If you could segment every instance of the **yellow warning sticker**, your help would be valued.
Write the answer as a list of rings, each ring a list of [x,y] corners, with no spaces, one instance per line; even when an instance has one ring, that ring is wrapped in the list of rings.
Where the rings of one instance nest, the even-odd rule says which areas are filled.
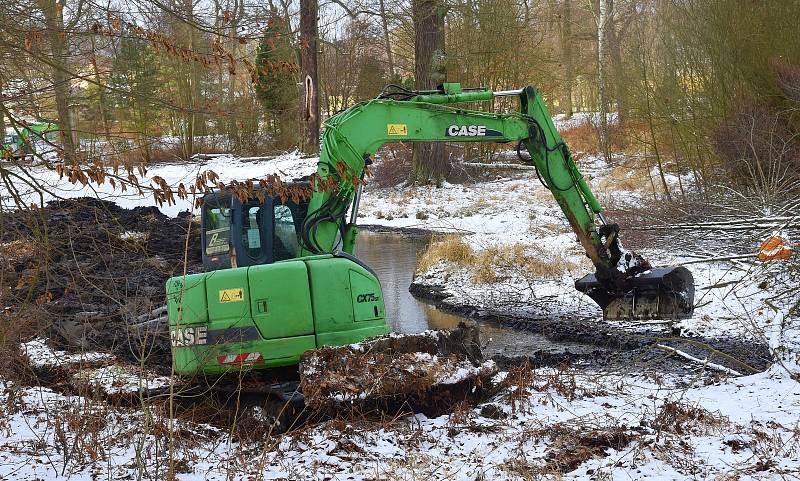
[[[407,124],[387,124],[387,131],[388,135],[393,136],[408,136],[408,131]]]
[[[235,288],[231,289],[223,289],[219,290],[219,302],[222,303],[238,302],[243,301],[243,288]]]

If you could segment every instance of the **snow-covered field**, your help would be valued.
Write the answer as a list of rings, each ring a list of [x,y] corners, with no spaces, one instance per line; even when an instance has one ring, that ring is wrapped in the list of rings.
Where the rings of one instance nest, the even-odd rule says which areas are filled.
[[[777,365],[769,371],[747,377],[719,378],[716,382],[679,385],[668,377],[648,378],[632,373],[605,373],[544,368],[533,370],[522,369],[498,375],[499,392],[487,403],[433,419],[418,415],[379,423],[362,420],[331,421],[284,436],[243,441],[230,436],[226,431],[184,420],[169,421],[162,405],[147,408],[114,408],[78,397],[61,395],[46,388],[23,388],[5,382],[0,391],[0,402],[3,407],[0,447],[0,478],[13,480],[68,479],[79,480],[116,479],[166,479],[171,465],[178,480],[268,479],[273,480],[399,480],[657,479],[661,480],[718,479],[791,479],[800,474],[797,427],[800,422],[800,387],[784,366]]]
[[[145,187],[158,187],[151,180],[157,176],[162,178],[175,189],[182,183],[187,186],[194,184],[198,175],[206,171],[212,171],[219,176],[219,180],[226,183],[232,180],[260,179],[272,174],[278,175],[283,179],[289,181],[315,172],[317,159],[302,156],[296,151],[269,158],[245,158],[229,155],[209,154],[208,159],[190,163],[173,163],[153,165],[138,182]],[[127,192],[122,192],[119,184],[113,185],[107,181],[101,185],[72,183],[66,178],[61,178],[56,171],[43,165],[39,165],[20,169],[11,167],[13,171],[37,188],[29,187],[23,182],[14,182],[14,186],[19,190],[19,197],[27,205],[40,203],[40,191],[45,202],[57,198],[95,197],[105,200],[113,201],[123,207],[130,208],[141,205],[156,205],[149,190],[145,190],[143,197],[128,186]],[[190,200],[181,200],[176,197],[176,203],[171,205],[166,204],[159,206],[163,213],[173,216],[192,207]],[[0,203],[4,209],[15,208],[16,204],[5,186],[0,186]],[[120,168],[120,175],[125,178],[129,174]]]
[[[669,374],[549,368],[515,370],[499,373],[497,393],[483,404],[433,419],[420,415],[380,423],[362,420],[330,421],[284,436],[243,441],[223,430],[185,419],[169,421],[165,404],[123,408],[41,387],[25,387],[6,381],[0,391],[0,479],[166,479],[171,466],[179,480],[275,479],[364,480],[695,479],[788,479],[800,475],[800,387],[797,382],[798,319],[775,294],[798,284],[784,264],[760,264],[748,260],[690,263],[696,282],[697,315],[677,325],[685,332],[710,337],[734,336],[768,344],[779,360],[765,373],[735,377],[700,360],[686,361],[697,369],[697,377],[689,378]],[[444,288],[451,296],[446,302],[533,316],[598,316],[597,307],[573,289],[573,280],[591,269],[558,207],[530,170],[474,184],[379,189],[367,187],[360,212],[360,223],[462,234],[476,261],[464,265],[437,261],[418,274],[416,282]],[[199,169],[212,169],[224,180],[256,178],[276,172],[289,179],[313,172],[315,160],[293,153],[267,160],[249,160],[217,155],[201,166],[172,164],[152,167],[148,176],[161,176],[171,184],[192,182]],[[653,195],[635,182],[620,182],[635,169],[634,164],[607,165],[600,159],[585,155],[580,164],[603,204],[639,203]],[[64,362],[110,361],[99,354],[85,353],[77,359],[34,340],[23,347],[34,368],[56,355]],[[93,193],[90,187],[74,187],[42,167],[33,176],[66,198]],[[656,265],[698,261],[694,254],[651,249],[644,252]],[[107,186],[96,188],[99,196],[127,206],[152,204],[152,198],[124,195]],[[92,371],[99,386],[130,386],[129,375],[94,366]],[[543,275],[532,281],[527,270],[504,264],[503,251],[523,256]],[[475,276],[486,253],[495,252],[490,276]],[[664,326],[619,325],[624,330],[660,329]],[[187,202],[162,209],[172,215],[189,207]],[[166,385],[164,378],[145,381]]]

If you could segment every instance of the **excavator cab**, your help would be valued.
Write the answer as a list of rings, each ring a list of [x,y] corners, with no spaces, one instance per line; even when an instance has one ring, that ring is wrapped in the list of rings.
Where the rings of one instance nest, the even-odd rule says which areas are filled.
[[[288,198],[284,200],[278,197],[264,196],[263,202],[254,196],[243,202],[228,191],[215,191],[204,196],[201,214],[201,236],[203,265],[206,271],[266,264],[298,257],[300,250],[298,242],[301,227],[307,213],[308,201],[295,202]],[[293,183],[288,186],[299,185],[301,183]]]

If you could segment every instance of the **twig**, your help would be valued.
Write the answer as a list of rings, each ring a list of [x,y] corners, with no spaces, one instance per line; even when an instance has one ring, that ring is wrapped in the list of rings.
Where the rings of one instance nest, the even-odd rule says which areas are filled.
[[[534,170],[537,168],[533,165],[529,165],[510,163],[490,163],[468,162],[459,162],[458,165],[466,167],[478,168],[483,169],[500,169],[523,170]]]
[[[694,260],[683,262],[676,265],[686,265],[702,263],[721,261],[729,261],[739,259],[751,259],[755,260],[756,254],[753,253],[749,254],[737,255],[729,256],[713,257]]]
[[[722,372],[736,376],[742,376],[743,374],[735,370],[716,363],[710,362],[706,359],[699,359],[685,352],[672,347],[660,344],[656,344],[657,348],[670,352],[690,361],[703,365],[703,367]]]

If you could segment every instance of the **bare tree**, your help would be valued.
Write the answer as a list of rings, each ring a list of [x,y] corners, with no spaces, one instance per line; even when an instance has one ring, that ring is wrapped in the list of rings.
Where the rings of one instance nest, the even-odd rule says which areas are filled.
[[[559,25],[559,36],[562,60],[564,66],[563,95],[563,106],[566,119],[572,118],[573,112],[573,104],[572,100],[574,76],[574,59],[572,46],[574,41],[572,33],[572,13],[571,4],[572,0],[563,0],[563,5]]]
[[[67,61],[69,54],[67,28],[65,28],[63,11],[65,2],[61,0],[37,0],[37,4],[44,15],[51,56],[50,60],[53,72],[52,76],[56,107],[62,134],[62,145],[67,158],[74,159],[77,151],[77,138],[69,102],[71,78],[67,65]],[[82,1],[78,5],[75,15],[78,19]]]
[[[605,66],[606,34],[606,30],[609,13],[608,4],[608,0],[599,0],[599,12],[596,18],[597,30],[597,43],[598,85],[599,135],[600,147],[606,161],[610,161],[610,151],[608,135],[607,106],[606,77]]]
[[[384,45],[386,54],[389,78],[393,79],[395,75],[395,71],[389,27],[388,22],[388,13],[386,9],[385,0],[379,0],[379,15],[382,28]]]

